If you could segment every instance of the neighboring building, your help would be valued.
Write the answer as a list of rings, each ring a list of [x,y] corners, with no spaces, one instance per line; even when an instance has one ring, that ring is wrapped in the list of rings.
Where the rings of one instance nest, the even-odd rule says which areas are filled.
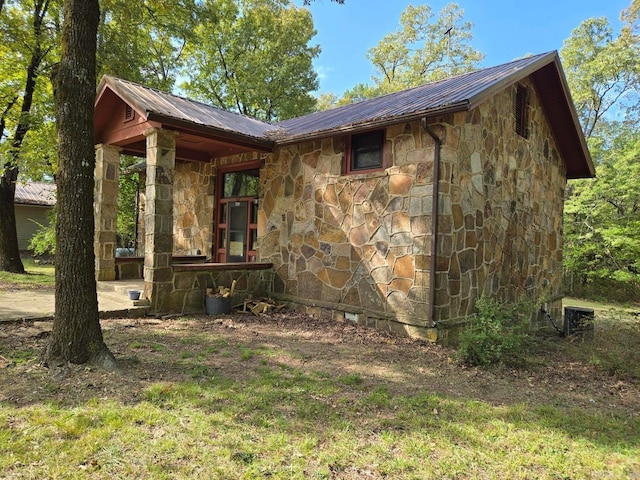
[[[556,51],[534,56],[351,105],[292,119],[272,125],[112,77],[102,79],[96,103],[96,278],[115,279],[115,206],[119,153],[146,156],[144,223],[138,232],[145,245],[144,267],[145,293],[155,311],[203,311],[203,288],[237,279],[240,294],[267,294],[311,311],[433,339],[445,337],[448,328],[468,319],[481,293],[511,299],[521,295],[553,297],[552,310],[560,311],[564,196],[567,179],[592,177],[594,170]],[[198,250],[211,260],[208,264],[175,264],[171,257]]]
[[[35,182],[28,183],[17,183],[15,194],[15,207],[16,225],[19,249],[22,251],[28,250],[31,239],[41,225],[48,226],[50,222],[50,215],[52,210],[56,203],[56,185],[51,183]]]

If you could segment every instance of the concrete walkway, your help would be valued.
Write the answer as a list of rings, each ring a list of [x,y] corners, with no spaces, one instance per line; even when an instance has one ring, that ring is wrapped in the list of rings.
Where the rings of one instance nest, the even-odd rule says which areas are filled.
[[[54,290],[11,290],[9,291],[0,291],[0,322],[9,321],[34,320],[52,320],[54,313]],[[134,303],[145,303],[131,301],[128,296],[128,290],[143,290],[144,280],[123,280],[125,281],[97,282],[98,304],[100,318],[128,317],[143,316],[148,312],[149,308],[145,306],[134,305]]]

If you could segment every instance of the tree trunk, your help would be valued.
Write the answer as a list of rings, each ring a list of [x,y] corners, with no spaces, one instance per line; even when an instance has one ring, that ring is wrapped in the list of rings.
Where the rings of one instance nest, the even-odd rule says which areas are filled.
[[[18,177],[18,157],[24,139],[29,130],[30,122],[29,117],[32,107],[39,69],[46,54],[42,48],[43,23],[49,6],[49,0],[39,0],[33,3],[34,10],[32,22],[33,32],[36,42],[32,50],[30,62],[28,66],[20,118],[11,142],[10,159],[4,166],[4,172],[0,177],[0,271],[6,271],[16,273],[25,273],[24,267],[20,257],[16,226],[15,211],[15,183]],[[15,96],[7,105],[0,119],[0,138],[4,133],[6,117],[19,98]],[[0,0],[0,11],[4,3]]]
[[[8,167],[0,178],[0,271],[24,274],[25,270],[22,262],[20,256],[17,236],[15,212],[15,181],[18,172],[17,167]]]
[[[58,138],[57,200],[58,208],[56,229],[55,316],[51,338],[44,355],[45,363],[51,366],[63,362],[95,364],[107,368],[116,368],[115,359],[104,343],[99,322],[93,251],[94,222],[93,209],[95,155],[93,136],[93,117],[95,94],[96,62],[96,41],[99,12],[99,0],[65,0],[61,60],[53,79]]]

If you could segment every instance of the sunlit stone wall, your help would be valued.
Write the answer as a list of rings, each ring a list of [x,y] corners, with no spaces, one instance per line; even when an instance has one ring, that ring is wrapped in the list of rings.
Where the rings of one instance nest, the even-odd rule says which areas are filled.
[[[442,154],[437,267],[435,320],[443,325],[465,319],[474,312],[475,301],[482,293],[507,300],[514,300],[524,296],[534,299],[557,296],[561,289],[564,191],[566,183],[566,170],[532,85],[526,84],[530,93],[528,135],[526,139],[515,133],[513,108],[515,85],[472,111],[435,119],[446,130]]]
[[[429,259],[430,248],[434,142],[416,121],[387,128],[385,154],[390,157],[389,169],[373,174],[343,175],[345,137],[338,137],[304,143],[279,149],[268,159],[260,177],[263,187],[259,223],[261,261],[274,263],[274,292],[283,298],[297,301],[309,307],[357,315],[358,320],[384,328],[398,328],[412,332],[430,327],[428,315]]]
[[[430,246],[433,187],[434,142],[417,121],[387,127],[385,151],[391,157],[386,171],[364,175],[343,175],[345,139],[341,136],[279,148],[267,160],[261,175],[262,192],[259,227],[261,261],[274,263],[274,293],[313,309],[344,312],[365,323],[433,338],[437,330],[467,319],[474,312],[475,302],[482,293],[507,299],[559,294],[561,277],[563,200],[566,181],[565,169],[533,88],[530,86],[529,134],[526,139],[515,134],[513,107],[515,85],[472,111],[428,120],[429,125],[442,138],[437,249],[435,325],[429,319]]]
[[[210,163],[177,163],[174,175],[174,192],[173,196],[174,204],[174,255],[202,255],[211,256],[211,250],[215,187],[214,166]]]

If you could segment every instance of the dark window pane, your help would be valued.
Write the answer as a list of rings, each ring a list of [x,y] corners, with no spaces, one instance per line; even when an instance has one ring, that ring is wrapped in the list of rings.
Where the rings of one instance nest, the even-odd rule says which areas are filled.
[[[258,196],[259,182],[259,171],[245,171],[225,173],[224,178],[223,194],[224,198],[242,197],[253,196]]]
[[[351,160],[351,169],[354,170],[377,168],[382,166],[384,135],[384,131],[377,131],[357,135],[353,135],[352,139]]]

